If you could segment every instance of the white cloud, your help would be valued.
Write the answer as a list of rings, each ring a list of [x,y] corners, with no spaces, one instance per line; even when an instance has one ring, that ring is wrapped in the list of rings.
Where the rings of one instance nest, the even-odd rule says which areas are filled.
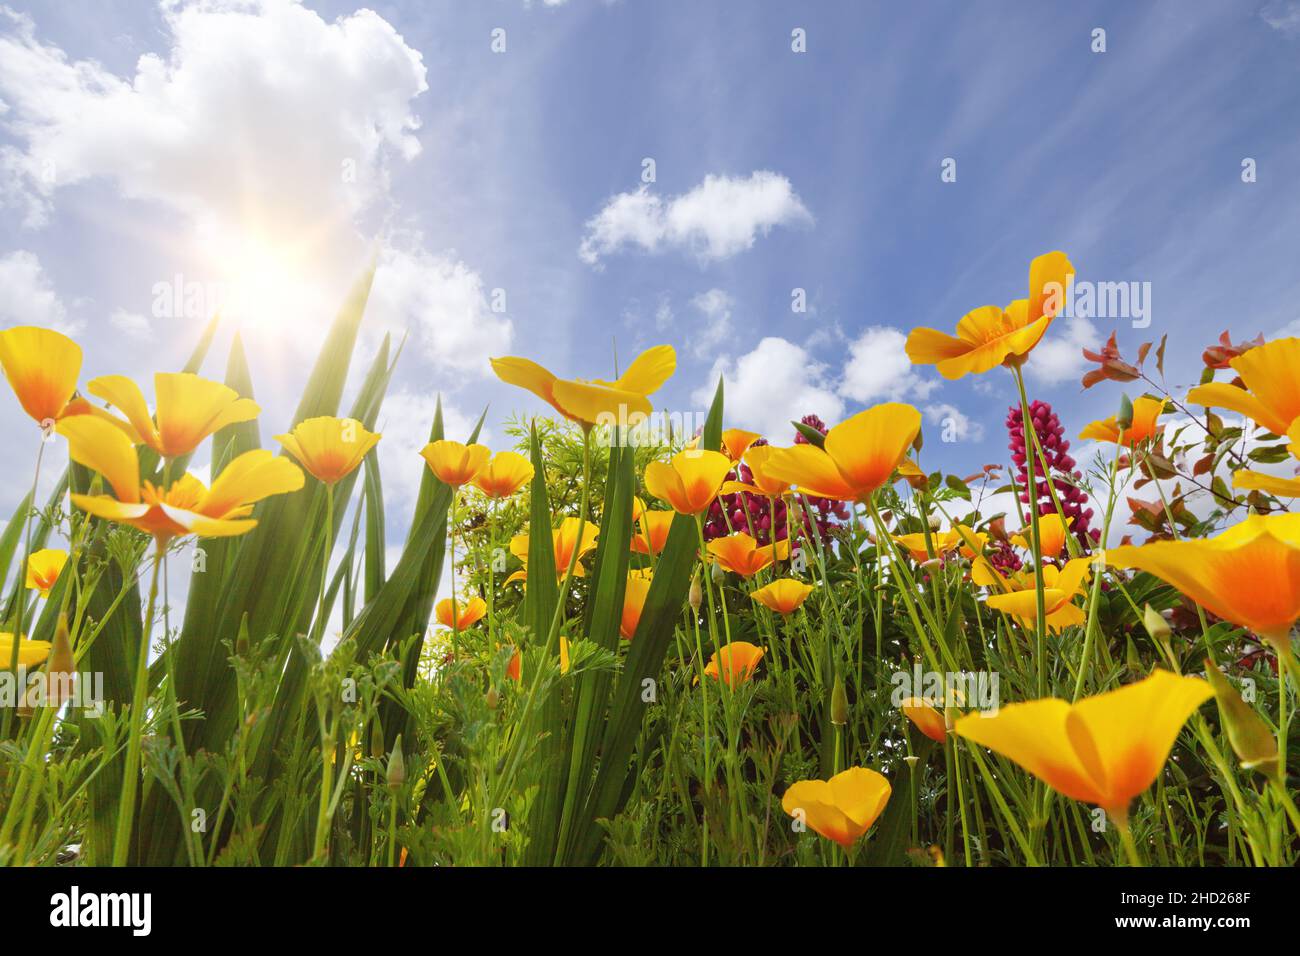
[[[1262,8],[1259,15],[1267,25],[1289,37],[1300,37],[1300,0],[1274,0]]]
[[[871,405],[883,401],[900,401],[914,398],[924,400],[941,384],[938,380],[920,375],[905,352],[906,335],[898,329],[887,326],[874,326],[866,329],[852,342],[840,390],[843,395],[857,402]]]
[[[38,257],[29,251],[19,250],[0,258],[0,323],[7,325],[37,325],[69,333],[76,330],[75,324],[68,321],[66,307],[54,289]]]
[[[732,312],[735,300],[723,290],[715,288],[692,297],[691,304],[700,315],[702,320],[694,326],[689,336],[689,345],[692,351],[697,357],[703,358],[716,354],[718,347],[725,342],[732,330]]]
[[[413,159],[420,151],[413,100],[428,88],[422,57],[378,14],[366,8],[328,22],[296,0],[165,0],[160,4],[168,45],[164,53],[140,56],[133,75],[117,75],[95,61],[77,61],[37,38],[31,18],[10,12],[0,13],[0,123],[24,148],[0,154],[0,172],[12,171],[23,188],[0,187],[0,201],[21,209],[26,219],[38,223],[47,215],[59,186],[90,180],[108,180],[123,197],[160,203],[182,215],[206,275],[185,277],[223,289],[248,310],[225,309],[295,346],[312,347],[312,331],[328,320],[364,254],[357,226],[362,216],[390,206],[388,164]],[[370,306],[390,327],[411,328],[426,358],[445,368],[483,367],[482,358],[510,343],[512,323],[488,309],[479,276],[463,263],[409,243],[383,251]]]
[[[612,197],[586,224],[586,232],[578,251],[583,262],[596,266],[601,258],[631,245],[652,254],[668,249],[687,249],[704,262],[726,259],[752,247],[757,237],[768,233],[774,226],[812,224],[812,217],[785,177],[773,172],[759,170],[747,177],[707,176],[702,183],[686,193],[665,199],[650,192],[648,186]]]
[[[1079,380],[1089,366],[1081,353],[1084,348],[1095,349],[1102,344],[1102,337],[1093,323],[1084,317],[1055,319],[1044,337],[1034,349],[1030,360],[1025,365],[1030,378],[1043,385],[1058,385],[1071,380]]]
[[[0,95],[8,104],[3,124],[27,145],[19,163],[33,192],[48,198],[57,187],[96,177],[109,178],[127,197],[157,200],[186,212],[206,232],[222,232],[234,226],[273,229],[292,241],[310,241],[311,228],[331,219],[343,221],[387,192],[386,162],[390,154],[410,159],[420,151],[409,101],[427,88],[422,59],[385,20],[366,9],[328,23],[294,0],[210,0],[202,2],[159,4],[171,45],[166,57],[150,53],[139,58],[134,77],[120,77],[94,61],[72,61],[60,48],[39,42],[30,17],[8,12],[9,28],[0,38]]]
[[[114,328],[126,335],[139,338],[146,338],[150,333],[151,329],[149,321],[145,316],[119,308],[111,313],[109,320]]]
[[[411,330],[415,344],[421,348],[423,358],[444,369],[485,374],[489,368],[487,358],[504,353],[513,339],[513,324],[504,315],[493,312],[479,275],[451,256],[437,256],[421,249],[406,251],[389,248],[381,255],[367,309],[370,323],[392,330]]]
[[[951,403],[939,403],[925,406],[924,417],[926,422],[939,427],[939,441],[972,442],[981,442],[986,434],[983,424],[975,421]]]
[[[725,378],[725,398],[728,425],[750,428],[772,437],[777,444],[785,444],[792,440],[793,428],[789,423],[809,414],[816,414],[829,424],[837,422],[843,414],[844,402],[837,394],[828,376],[828,369],[797,344],[778,337],[766,337],[750,352],[734,360],[725,356],[717,360],[704,384],[692,393],[692,402],[704,408],[711,401],[719,374]]]
[[[385,399],[377,421],[377,430],[383,436],[377,447],[386,504],[408,505],[415,500],[426,466],[418,454],[428,442],[437,404],[437,394],[400,390],[389,394]],[[449,438],[465,442],[477,418],[477,412],[472,416],[449,404],[444,396],[443,405],[444,434]],[[479,443],[488,443],[491,437],[486,426],[479,436]]]

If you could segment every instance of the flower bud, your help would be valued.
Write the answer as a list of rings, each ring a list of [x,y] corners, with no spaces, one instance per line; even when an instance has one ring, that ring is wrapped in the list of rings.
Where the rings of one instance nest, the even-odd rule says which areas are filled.
[[[831,723],[837,726],[844,726],[848,723],[849,707],[845,685],[842,677],[837,675],[834,682],[831,697]]]
[[[402,749],[402,738],[399,733],[388,763],[386,779],[386,785],[391,790],[397,790],[403,785],[406,779],[406,771]]]
[[[1243,768],[1256,770],[1267,776],[1277,773],[1279,753],[1276,739],[1268,726],[1253,708],[1248,705],[1215,664],[1206,659],[1206,676],[1214,691],[1221,719],[1232,747]]]
[[[66,614],[61,612],[58,619],[49,657],[46,664],[47,696],[47,706],[56,710],[73,695],[74,682],[76,678],[75,663]]]
[[[689,602],[693,610],[697,613],[699,612],[703,599],[698,570],[692,579],[689,592]]]
[[[1170,640],[1172,636],[1172,629],[1161,613],[1148,604],[1144,606],[1143,623],[1150,637],[1167,653],[1171,653],[1170,646]]]
[[[1122,394],[1121,399],[1120,410],[1116,417],[1116,423],[1119,428],[1126,431],[1132,427],[1134,412],[1133,405],[1127,394]]]
[[[375,759],[383,758],[385,751],[383,730],[377,717],[371,723],[370,756]]]

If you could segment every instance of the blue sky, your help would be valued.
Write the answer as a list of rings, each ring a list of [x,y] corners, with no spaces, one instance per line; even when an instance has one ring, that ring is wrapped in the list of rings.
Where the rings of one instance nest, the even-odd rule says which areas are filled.
[[[418,449],[440,391],[460,429],[490,401],[489,438],[500,447],[502,418],[540,406],[489,377],[487,355],[525,354],[566,375],[604,376],[644,346],[667,341],[679,349],[679,372],[656,398],[670,412],[701,414],[719,373],[731,384],[728,423],[777,430],[787,418],[813,412],[832,422],[880,400],[903,399],[924,408],[930,433],[955,422],[958,439],[930,458],[959,473],[1005,458],[1002,422],[1013,388],[1003,372],[949,384],[902,358],[901,339],[918,324],[949,330],[968,309],[1024,296],[1029,259],[1053,248],[1068,252],[1081,280],[1151,283],[1150,328],[1134,330],[1131,318],[1058,320],[1031,362],[1030,389],[1059,406],[1072,434],[1117,404],[1113,385],[1080,392],[1080,350],[1117,328],[1125,350],[1168,333],[1171,380],[1193,380],[1202,348],[1226,328],[1237,338],[1300,330],[1300,4],[1293,0],[1040,4],[932,0],[910,4],[601,0],[384,3],[207,0],[150,4],[76,0],[10,6],[0,16],[0,325],[34,322],[65,328],[87,349],[85,376],[175,369],[191,346],[202,316],[157,314],[157,287],[179,275],[217,297],[242,284],[253,291],[245,323],[266,441],[284,425],[331,310],[372,249],[381,255],[367,345],[383,330],[411,333],[384,424],[383,463],[397,513],[419,477]],[[19,448],[31,435],[14,402],[0,403],[0,440]],[[6,501],[19,496],[27,466],[3,477]],[[793,289],[806,290],[807,312],[791,311]],[[956,160],[956,182],[940,181],[944,159]],[[806,52],[792,51],[792,30],[805,30]],[[1255,160],[1256,182],[1242,182],[1244,159]],[[655,182],[642,182],[644,159],[654,159]],[[1093,52],[1095,28],[1105,29],[1105,52]],[[495,289],[505,290],[505,312],[492,311]],[[504,30],[505,52],[491,49],[496,28]]]

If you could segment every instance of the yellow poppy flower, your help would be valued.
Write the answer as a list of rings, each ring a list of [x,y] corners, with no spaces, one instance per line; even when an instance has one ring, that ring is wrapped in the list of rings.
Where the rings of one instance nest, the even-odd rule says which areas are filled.
[[[426,445],[421,454],[436,477],[451,488],[458,488],[472,481],[486,466],[491,455],[490,449],[480,444],[465,445],[459,442],[450,440],[441,440]]]
[[[53,330],[29,326],[20,326],[0,331],[0,366],[25,412],[41,426],[60,419],[75,393],[83,356],[80,346],[68,337]]]
[[[620,636],[626,640],[632,640],[639,624],[651,583],[651,578],[647,575],[632,573],[627,579],[620,623]]]
[[[44,662],[49,655],[51,648],[51,642],[34,640],[24,638],[19,641],[18,660],[18,666],[29,669],[37,666]],[[9,669],[13,653],[14,642],[12,633],[6,633],[0,632],[0,671],[5,671]]]
[[[1216,615],[1264,636],[1280,647],[1285,647],[1291,627],[1300,616],[1300,514],[1249,515],[1245,520],[1212,538],[1153,542],[1140,546],[1124,546],[1104,551],[1108,566],[1145,570],[1180,590],[1183,594]]]
[[[1187,397],[1188,404],[1229,409],[1250,418],[1274,434],[1284,435],[1300,414],[1300,382],[1295,371],[1300,367],[1300,338],[1283,338],[1252,348],[1231,360],[1229,364],[1243,382],[1245,388],[1229,383],[1212,382],[1192,388]]]
[[[487,606],[483,599],[477,596],[473,596],[468,599],[455,602],[450,598],[441,599],[436,606],[436,616],[439,623],[448,628],[458,631],[463,631],[471,627],[486,616]],[[453,612],[453,603],[456,604]]]
[[[773,455],[782,450],[769,445],[749,447],[745,455],[745,463],[749,468],[752,475],[752,482],[747,484],[739,481],[726,481],[722,487],[721,493],[730,494],[742,492],[774,498],[784,497],[790,493],[791,483],[771,476],[768,471],[768,465]]]
[[[783,539],[775,543],[759,547],[752,536],[743,531],[709,541],[706,550],[722,568],[747,578],[751,577],[772,564],[774,560],[787,558],[790,553],[789,539]]]
[[[957,325],[955,337],[930,328],[914,328],[907,340],[905,349],[913,364],[934,365],[945,379],[958,379],[968,374],[981,374],[1001,364],[1020,366],[1040,340],[1062,305],[1066,287],[1075,269],[1062,252],[1054,251],[1037,257],[1031,262],[1029,276],[1029,298],[1012,301],[1005,309],[987,304],[966,314]]]
[[[1053,559],[1059,558],[1065,547],[1069,528],[1073,523],[1073,516],[1063,522],[1059,512],[1039,516],[1039,527],[1040,550],[1043,557]],[[1028,550],[1032,550],[1032,528],[1027,526],[1011,537],[1012,543]]]
[[[878,772],[863,767],[851,767],[828,780],[802,780],[791,785],[782,797],[782,808],[789,816],[802,818],[813,831],[849,849],[867,832],[885,809],[892,791],[888,780]]]
[[[1067,797],[1104,808],[1116,821],[1125,821],[1129,802],[1152,785],[1167,760],[1179,732],[1190,715],[1213,694],[1209,683],[1199,678],[1179,676],[1158,669],[1144,680],[1070,704],[1056,697],[1006,705],[995,715],[973,714],[957,719],[954,730],[958,735],[1000,753]]]
[[[1054,632],[1064,627],[1083,623],[1086,617],[1081,609],[1072,603],[1073,597],[1082,592],[1088,579],[1090,558],[1077,558],[1067,562],[1060,568],[1049,564],[1043,568],[1045,621],[1048,628]],[[1012,615],[1028,626],[1034,624],[1037,618],[1036,578],[1033,571],[1029,569],[1004,578],[986,560],[980,559],[972,566],[972,581],[977,585],[1002,588],[1006,593],[991,594],[985,599],[988,606]]]
[[[799,486],[800,491],[813,496],[852,501],[865,501],[877,489],[887,483],[907,454],[921,427],[920,412],[911,405],[900,403],[884,403],[870,408],[831,428],[825,437],[824,448],[804,444],[774,451],[765,465],[768,478]]]
[[[728,429],[722,433],[721,439],[722,449],[733,462],[741,460],[755,440],[762,437],[757,433],[739,429]]]
[[[1289,478],[1243,469],[1233,473],[1232,482],[1234,487],[1243,490],[1259,490],[1282,497],[1300,497],[1300,478]],[[1291,439],[1288,449],[1293,456],[1300,459],[1300,418],[1290,426],[1285,435]]]
[[[173,458],[191,453],[208,437],[226,426],[253,420],[259,413],[259,406],[250,399],[241,398],[234,390],[223,384],[191,373],[157,373],[154,378],[156,402],[155,416],[151,416],[143,393],[132,379],[119,375],[102,376],[89,382],[87,392],[115,406],[126,418],[140,440],[164,458]]]
[[[646,487],[650,494],[668,503],[678,513],[692,515],[706,510],[718,495],[723,481],[733,465],[723,453],[709,451],[682,451],[672,457],[671,463],[651,462],[646,467],[644,477]]]
[[[813,586],[791,578],[780,578],[751,593],[750,597],[777,613],[787,616],[798,609],[812,592]]]
[[[101,474],[115,494],[111,495],[71,495],[72,503],[93,516],[133,526],[153,536],[161,546],[174,537],[192,533],[205,538],[245,534],[256,526],[256,520],[248,518],[253,504],[267,497],[302,489],[304,482],[303,472],[290,461],[263,449],[249,451],[235,458],[221,471],[210,489],[190,474],[183,475],[164,490],[148,482],[141,484],[136,450],[122,431],[95,417],[79,416],[60,421],[58,431],[68,439],[71,459]]]
[[[932,705],[921,698],[910,697],[902,701],[900,708],[906,717],[926,736],[939,743],[944,743],[947,735],[947,727],[944,715]]]
[[[335,484],[360,466],[365,456],[383,436],[369,432],[362,423],[354,419],[322,416],[304,420],[294,427],[291,433],[275,436],[276,440],[313,476],[327,485]]]
[[[672,523],[676,513],[672,511],[647,511],[640,513],[638,525],[631,538],[631,549],[637,553],[659,555],[665,546]]]
[[[502,451],[493,456],[476,476],[472,480],[474,485],[491,498],[502,499],[510,497],[531,480],[534,475],[534,467],[523,455],[509,451]]]
[[[941,533],[935,532],[930,535],[930,544],[934,550],[934,557],[940,558],[959,549],[967,542],[959,529],[953,528]],[[927,547],[926,536],[923,532],[900,535],[892,535],[893,539],[907,551],[916,562],[922,563],[933,558]]]
[[[575,545],[579,546],[578,555],[579,560],[574,569],[575,578],[586,575],[580,558],[595,549],[599,533],[598,526],[591,522],[583,522],[581,545],[577,541],[580,520],[575,517],[565,517],[557,529],[552,530],[553,555],[557,576],[563,576],[567,570]],[[510,552],[524,564],[525,568],[512,574],[505,583],[515,580],[526,580],[530,534],[522,534],[511,538]]]
[[[1143,396],[1132,402],[1133,414],[1131,425],[1123,431],[1123,446],[1132,448],[1141,443],[1158,436],[1163,432],[1163,426],[1157,422],[1165,407],[1165,400],[1151,398]],[[1120,431],[1117,415],[1109,418],[1092,422],[1079,434],[1079,439],[1092,439],[1103,442],[1120,444]]]
[[[69,557],[68,552],[60,549],[43,549],[32,553],[28,559],[25,580],[25,586],[29,589],[38,590],[42,598],[47,598],[56,583]]]
[[[503,381],[529,390],[569,419],[589,427],[605,419],[625,422],[633,415],[648,415],[654,410],[647,397],[659,389],[675,371],[675,350],[666,344],[649,349],[636,358],[623,374],[613,382],[601,380],[563,380],[533,361],[519,357],[491,358],[492,369]]]
[[[759,662],[765,654],[764,649],[750,643],[741,641],[733,641],[712,655],[704,670],[705,675],[716,680],[719,679],[720,665],[724,683],[729,687],[734,687],[747,681],[752,678]]]

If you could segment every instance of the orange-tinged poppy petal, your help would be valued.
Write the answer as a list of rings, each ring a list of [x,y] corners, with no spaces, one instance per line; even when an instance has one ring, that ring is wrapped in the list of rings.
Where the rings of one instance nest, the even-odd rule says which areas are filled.
[[[915,407],[904,403],[884,403],[872,407],[831,428],[825,438],[824,449],[833,461],[846,483],[856,490],[855,497],[861,499],[888,482],[900,462],[904,460],[921,427],[921,414]]]
[[[828,453],[814,446],[801,444],[788,448],[774,450],[766,465],[766,473],[773,480],[786,485],[796,485],[801,492],[812,496],[851,501],[857,498],[857,489],[847,482]]]
[[[985,599],[988,606],[1028,621],[1037,620],[1037,602],[1036,589],[1029,588],[1008,593],[990,595]],[[1054,588],[1046,587],[1044,591],[1045,612],[1058,609],[1070,598],[1065,592]]]
[[[1008,359],[1021,360],[1030,353],[1042,338],[1051,324],[1052,317],[1044,316],[1013,331],[1002,340]],[[1023,299],[1008,305],[1008,311],[1012,316],[1012,323],[1018,323],[1020,313],[1026,306]]]
[[[171,505],[164,504],[158,507],[170,521],[187,533],[206,538],[229,537],[241,535],[251,531],[258,525],[255,519],[232,519],[212,517]]]
[[[487,615],[487,606],[483,599],[475,595],[466,600],[462,599],[456,602],[449,598],[441,599],[436,606],[436,618],[443,626],[457,630],[467,630]],[[452,610],[455,603],[455,614]]]
[[[1231,360],[1230,364],[1241,378],[1247,388],[1269,412],[1268,421],[1257,419],[1275,434],[1283,435],[1300,414],[1300,383],[1297,379],[1296,369],[1300,367],[1300,338],[1290,337],[1275,340],[1250,349]]]
[[[68,552],[61,549],[42,549],[31,553],[26,564],[25,588],[39,591],[42,597],[48,597],[50,592],[55,585],[68,559]]]
[[[528,390],[563,414],[563,410],[557,405],[553,391],[554,383],[558,380],[555,375],[537,363],[525,358],[511,356],[490,359],[493,370],[502,381]]]
[[[799,608],[813,590],[813,586],[791,578],[780,578],[752,592],[750,597],[777,613],[789,615]]]
[[[739,429],[728,429],[721,434],[723,451],[734,461],[740,460],[746,453],[754,441],[761,437],[758,433]]]
[[[601,384],[610,384],[617,389],[645,396],[654,393],[673,375],[676,365],[675,349],[669,345],[659,345],[642,352],[615,382]]]
[[[632,640],[639,624],[651,583],[651,578],[633,574],[627,579],[620,624],[620,634],[624,640]]]
[[[721,672],[721,678],[728,687],[734,687],[751,679],[758,664],[765,653],[764,649],[743,641],[733,641],[712,655],[704,670],[705,675],[716,680]]]
[[[679,514],[695,514],[707,509],[718,494],[724,480],[732,465],[725,455],[711,451],[682,451],[672,457],[671,464],[651,462],[645,470],[645,487],[654,496],[669,503]]]
[[[596,383],[557,379],[552,386],[556,404],[565,415],[585,424],[617,424],[628,421],[636,416],[649,416],[653,411],[653,404],[642,394]]]
[[[1082,591],[1085,584],[1089,577],[1091,562],[1089,558],[1076,558],[1068,561],[1060,568],[1053,585],[1065,593],[1068,597],[1072,597]]]
[[[18,643],[18,666],[29,669],[37,666],[45,661],[51,651],[51,643],[46,641],[31,640],[23,637]],[[13,654],[14,640],[12,633],[0,633],[0,671],[5,671],[9,669]]]
[[[772,456],[779,450],[769,445],[749,447],[744,457],[753,477],[753,482],[758,492],[770,497],[782,497],[790,492],[790,483],[770,475],[767,468]]]
[[[305,483],[303,472],[289,460],[277,456],[268,449],[255,449],[239,455],[224,467],[211,487],[195,505],[195,510],[212,518],[236,517],[231,513],[274,495],[293,492],[301,489]]]
[[[1003,309],[993,305],[985,305],[969,311],[958,322],[956,328],[958,339],[967,343],[969,353],[971,345],[977,347],[985,343],[998,341],[1014,328],[1008,326],[1008,317]]]
[[[1074,749],[1066,726],[1072,705],[1055,697],[1027,702],[1005,705],[993,716],[975,713],[956,719],[954,729],[958,735],[1000,753],[1066,796],[1091,804],[1101,804],[1106,795]]]
[[[122,413],[135,431],[140,441],[159,451],[159,444],[153,419],[142,391],[134,381],[124,375],[105,375],[92,380],[88,383],[87,392],[105,401]]]
[[[912,330],[906,341],[905,350],[913,364],[936,364],[962,356],[971,351],[971,343],[934,329],[921,327]]]
[[[355,419],[320,416],[299,422],[289,434],[274,436],[284,447],[309,473],[325,484],[333,484],[352,473],[382,437],[367,430],[363,424]]]
[[[926,736],[940,743],[945,742],[947,734],[946,722],[943,714],[929,703],[919,698],[911,697],[902,701],[900,708],[907,718]]]
[[[534,477],[534,467],[523,455],[509,451],[502,451],[493,456],[486,465],[473,479],[473,484],[490,497],[498,499],[510,497]]]
[[[1191,388],[1187,397],[1187,404],[1226,409],[1239,413],[1263,426],[1270,431],[1276,434],[1284,433],[1289,424],[1259,399],[1248,391],[1235,385],[1227,383],[1213,382]]]
[[[891,788],[884,776],[867,768],[852,767],[832,777],[829,781],[811,780],[798,781],[787,788],[782,800],[782,808],[792,816],[801,816],[810,829],[846,848],[850,847],[867,832],[883,811],[891,794]]]
[[[458,488],[473,480],[486,464],[491,455],[490,449],[480,444],[472,444],[467,446],[462,443],[450,440],[441,440],[426,445],[421,454],[436,477],[449,487]]]
[[[74,505],[89,514],[107,520],[122,523],[133,524],[145,516],[151,509],[150,505],[143,503],[126,503],[107,495],[94,496],[90,495],[73,494],[69,496]]]
[[[1214,693],[1208,682],[1200,678],[1175,675],[1168,671],[1158,669],[1145,679],[1113,691],[1078,701],[1071,710],[1066,722],[1066,731],[1079,758],[1105,795],[1100,805],[1115,810],[1125,808],[1132,799],[1152,785],[1167,760],[1182,727],[1193,712]]]
[[[1028,319],[1032,323],[1045,316],[1055,317],[1063,306],[1067,289],[1074,275],[1074,268],[1065,254],[1058,250],[1037,256],[1031,261],[1029,279]]]
[[[1300,514],[1252,515],[1214,538],[1152,542],[1139,547],[1127,546],[1106,550],[1105,557],[1110,566],[1145,570],[1179,589],[1183,594],[1220,617],[1269,637],[1286,632],[1300,616]]]
[[[128,503],[139,502],[140,482],[137,451],[127,436],[119,429],[99,418],[92,416],[75,416],[58,422],[57,431],[69,441],[69,456],[76,462],[101,474],[111,487],[119,500]]]
[[[631,547],[636,553],[657,555],[661,553],[665,544],[676,513],[672,511],[644,511],[631,538]]]
[[[155,378],[156,414],[159,451],[164,457],[175,457],[191,453],[209,436],[229,425],[254,420],[259,413],[259,406],[250,399],[241,398],[235,390],[224,384],[189,373],[156,373]]]
[[[746,532],[739,532],[715,539],[707,544],[707,550],[725,570],[747,577],[751,577],[771,564],[774,559],[774,551],[781,557],[789,556],[789,541],[782,541],[777,546],[770,545],[758,548],[756,541]]]
[[[1258,490],[1282,497],[1300,497],[1300,478],[1288,478],[1270,475],[1249,470],[1240,470],[1233,473],[1232,479],[1233,487],[1242,490]]]
[[[25,412],[39,424],[56,421],[75,392],[83,357],[81,347],[68,337],[54,330],[30,326],[19,326],[0,331],[0,366]]]

